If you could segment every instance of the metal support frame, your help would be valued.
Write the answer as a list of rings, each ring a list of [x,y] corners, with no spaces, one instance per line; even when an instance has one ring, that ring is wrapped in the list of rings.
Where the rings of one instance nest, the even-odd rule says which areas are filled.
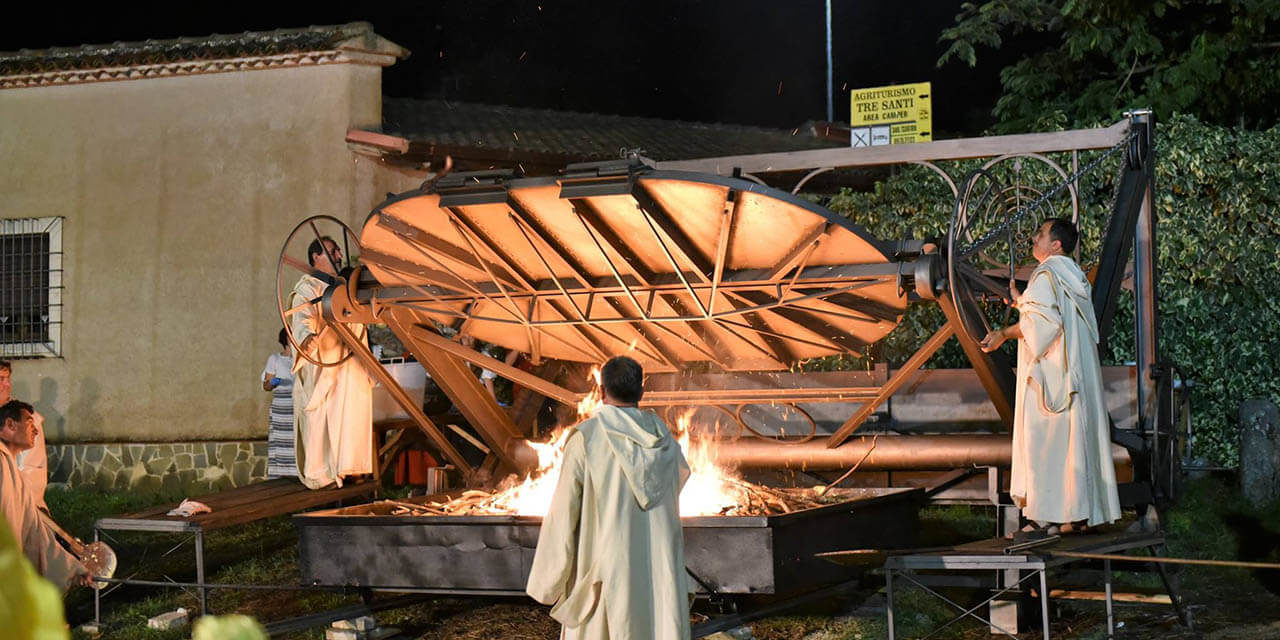
[[[483,387],[464,359],[445,350],[433,348],[422,339],[427,330],[414,326],[412,318],[401,309],[391,307],[384,315],[384,320],[427,371],[432,378],[453,401],[471,426],[479,432],[491,449],[491,453],[506,467],[514,470],[522,467],[510,453],[512,441],[522,439],[523,435],[512,421],[510,416]]]
[[[182,534],[191,534],[158,556],[157,560],[167,557],[185,546],[188,541],[192,541],[196,571],[196,581],[189,586],[195,589],[201,615],[208,613],[208,589],[205,577],[204,532],[199,526],[184,521],[140,521],[130,524],[115,522],[111,530]],[[149,581],[132,580],[136,575],[146,568],[145,564],[127,578],[113,580],[113,586],[99,585],[94,588],[94,623],[100,626],[102,622],[101,600],[109,593],[127,584],[143,584]],[[104,528],[95,522],[93,533],[94,542],[102,541]],[[166,575],[167,584],[178,584]],[[114,542],[120,543],[110,536],[106,536]],[[180,585],[185,591],[186,585]]]
[[[1045,640],[1050,640],[1048,606],[1049,594],[1047,574],[1050,569],[1080,561],[1079,559],[1055,556],[1051,552],[1039,553],[1036,549],[1012,553],[993,548],[991,553],[960,552],[937,552],[887,557],[883,568],[886,582],[886,613],[889,639],[895,639],[894,577],[902,577],[961,612],[923,637],[928,637],[969,616],[991,626],[991,633],[1017,638],[1018,628],[1009,629],[994,622],[994,617],[984,618],[975,612],[984,606],[991,605],[999,598],[1013,591],[1032,578],[1037,578],[1042,635]],[[995,569],[999,574],[1012,573],[1016,579],[996,586],[998,590],[976,605],[965,608],[927,585],[931,576],[917,576],[915,570],[988,571]],[[1102,546],[1106,553],[1130,550],[1145,550],[1154,555],[1163,547],[1163,538],[1147,535],[1124,538]],[[1105,560],[1103,576],[1109,639],[1114,636],[1113,592],[1111,562]],[[1189,623],[1174,586],[1166,581],[1166,589],[1181,621],[1189,628]]]
[[[955,332],[953,327],[949,322],[940,328],[903,364],[880,389],[876,396],[862,405],[840,428],[827,439],[827,447],[832,448],[837,447],[865,422],[868,417],[890,396],[898,391],[919,369]]]

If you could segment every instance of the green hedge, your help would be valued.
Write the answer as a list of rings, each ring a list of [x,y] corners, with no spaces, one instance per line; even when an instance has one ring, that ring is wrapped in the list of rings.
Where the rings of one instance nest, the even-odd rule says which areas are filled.
[[[1254,131],[1206,126],[1193,118],[1179,116],[1159,125],[1156,133],[1160,336],[1162,357],[1179,365],[1193,382],[1193,453],[1213,464],[1233,466],[1238,462],[1237,407],[1245,399],[1264,395],[1280,403],[1280,241],[1280,129]],[[945,236],[954,201],[948,186],[928,168],[904,165],[868,193],[840,192],[825,204],[884,239]],[[864,354],[809,362],[807,369],[862,368],[877,360],[899,365],[943,320],[932,303],[913,305],[898,328],[887,339]],[[1112,158],[1082,181],[1081,190],[1084,262],[1096,254],[1101,227],[1113,197],[1117,164]],[[1124,291],[1116,318],[1115,335],[1103,361],[1114,364],[1133,360],[1132,294]],[[955,341],[951,341],[927,365],[937,367],[967,366]],[[1037,163],[1025,162],[1024,175],[1029,183],[1051,185],[1058,179]],[[979,161],[940,163],[959,182]],[[1071,166],[1068,154],[1051,156],[1064,167]],[[1080,155],[1081,166],[1101,152],[1088,152]]]

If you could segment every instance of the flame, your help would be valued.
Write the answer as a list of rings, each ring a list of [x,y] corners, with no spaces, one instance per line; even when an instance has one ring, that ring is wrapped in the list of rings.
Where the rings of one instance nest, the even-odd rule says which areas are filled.
[[[728,513],[738,507],[742,497],[736,487],[740,482],[736,475],[717,464],[717,443],[711,438],[692,439],[691,418],[693,410],[688,410],[678,417],[675,432],[678,442],[692,472],[681,492],[679,503],[680,516],[721,515]]]
[[[680,516],[737,515],[752,512],[753,504],[750,494],[753,485],[744,481],[734,472],[717,464],[717,441],[712,437],[694,437],[691,421],[693,410],[688,410],[678,417],[673,433],[692,472],[681,492],[679,502]],[[560,473],[564,448],[572,427],[560,427],[545,443],[528,442],[538,456],[538,468],[520,480],[513,474],[498,485],[492,494],[481,492],[465,492],[461,498],[435,505],[449,513],[544,516],[548,511]],[[593,389],[578,403],[578,421],[588,418],[596,412],[603,403],[599,367],[593,367],[589,377],[594,383]]]

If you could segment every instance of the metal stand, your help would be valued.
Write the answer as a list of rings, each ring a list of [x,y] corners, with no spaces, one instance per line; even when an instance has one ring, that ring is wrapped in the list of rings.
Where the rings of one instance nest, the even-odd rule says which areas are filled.
[[[1006,548],[1010,542],[999,538],[958,546],[954,550],[889,557],[885,562],[887,627],[889,640],[896,639],[894,601],[895,578],[901,577],[954,608],[961,613],[924,636],[928,637],[967,617],[976,619],[990,626],[992,633],[1016,638],[1017,630],[1001,624],[994,615],[984,618],[975,612],[998,601],[1002,596],[1019,590],[1022,584],[1033,578],[1037,579],[1042,633],[1045,640],[1050,638],[1048,601],[1049,595],[1047,571],[1056,567],[1079,561],[1079,559],[1037,554],[1037,549],[1008,553]],[[977,605],[966,608],[936,591],[931,586],[982,586],[977,580],[915,573],[919,570],[930,570],[996,572],[998,582],[993,594]],[[1088,550],[1094,553],[1112,553],[1142,548],[1153,554],[1163,547],[1163,538],[1157,534],[1120,534],[1081,537],[1073,541],[1072,550]],[[1106,559],[1103,566],[1108,638],[1114,637],[1114,610],[1111,561]],[[1183,607],[1171,582],[1166,577],[1165,586],[1184,626],[1188,624]],[[1009,584],[1002,584],[1009,573],[1018,577]],[[1054,540],[1053,546],[1061,549],[1066,543]]]

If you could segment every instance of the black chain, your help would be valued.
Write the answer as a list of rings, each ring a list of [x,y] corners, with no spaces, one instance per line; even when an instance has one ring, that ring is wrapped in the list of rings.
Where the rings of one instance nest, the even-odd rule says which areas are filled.
[[[966,259],[993,242],[1013,225],[1020,221],[1042,206],[1051,198],[1055,196],[1068,186],[1095,169],[1104,161],[1125,148],[1137,135],[1136,131],[1128,134],[1125,138],[1053,188],[1043,193],[1033,201],[1017,210],[1002,223],[960,251],[960,259]]]
[[[1106,216],[1100,229],[1100,233],[1096,250],[1092,262],[1087,264],[1095,265],[1099,265],[1104,248],[1106,236],[1115,213],[1115,206],[1118,199],[1120,186],[1124,173],[1128,168],[1125,163],[1121,163],[1117,169],[1114,181],[1111,197],[1106,209]]]

